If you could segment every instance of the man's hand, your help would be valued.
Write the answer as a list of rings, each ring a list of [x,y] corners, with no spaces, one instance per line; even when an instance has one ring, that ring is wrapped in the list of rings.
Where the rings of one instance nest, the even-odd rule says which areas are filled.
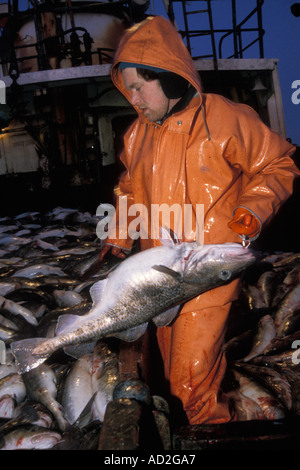
[[[81,277],[82,281],[86,281],[88,280],[93,276],[100,270],[102,265],[102,261],[105,257],[107,253],[111,250],[112,255],[122,259],[126,258],[126,254],[123,252],[121,248],[115,246],[109,245],[104,245],[99,255],[98,260],[93,263]]]
[[[236,208],[236,210],[232,219],[228,224],[228,227],[232,229],[232,230],[240,235],[245,235],[249,238],[256,236],[260,231],[260,223],[258,219],[249,211],[242,207]]]
[[[126,254],[124,253],[120,247],[118,247],[110,245],[104,245],[104,246],[101,251],[99,257],[99,261],[102,261],[108,252],[111,250],[112,255],[113,255],[119,258],[124,259],[126,258]]]

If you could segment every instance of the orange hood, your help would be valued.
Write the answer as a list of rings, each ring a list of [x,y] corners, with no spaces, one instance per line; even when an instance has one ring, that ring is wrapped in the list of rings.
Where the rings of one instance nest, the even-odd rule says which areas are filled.
[[[192,59],[182,40],[180,35],[169,21],[162,17],[158,16],[154,17],[149,17],[140,23],[135,25],[128,29],[122,37],[115,55],[114,63],[111,70],[111,77],[114,84],[123,94],[129,101],[131,92],[125,89],[121,73],[118,69],[118,63],[123,62],[135,63],[163,69],[180,75],[190,82],[199,93],[201,92],[201,82],[199,76]],[[163,47],[164,44],[172,44],[172,50]]]

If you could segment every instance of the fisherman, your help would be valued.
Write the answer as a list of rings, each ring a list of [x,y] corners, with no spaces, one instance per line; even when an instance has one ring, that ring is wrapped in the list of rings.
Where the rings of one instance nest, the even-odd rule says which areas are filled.
[[[204,204],[204,244],[216,244],[256,239],[264,227],[293,192],[293,180],[299,173],[291,158],[295,148],[262,122],[254,110],[246,105],[234,103],[224,97],[203,92],[198,72],[179,34],[167,19],[157,16],[148,18],[127,30],[120,41],[111,70],[112,81],[137,111],[138,116],[124,135],[124,149],[120,158],[126,168],[115,191],[118,209],[125,200],[129,211],[134,203],[147,208],[148,219],[146,225],[148,236],[140,237],[141,250],[160,245],[159,238],[151,239],[151,211],[155,205],[191,205],[193,209],[190,234],[184,231],[181,240],[194,241],[196,230],[196,204]],[[227,422],[234,419],[234,414],[220,388],[226,367],[226,361],[222,348],[228,315],[233,300],[237,299],[240,291],[240,281],[236,280],[227,285],[216,288],[185,303],[176,319],[171,325],[157,329],[156,335],[164,367],[164,373],[174,403],[181,403],[187,422],[193,424]],[[117,237],[108,237],[100,255],[101,261],[111,249],[112,254],[124,258],[132,248],[134,240],[117,231]],[[176,233],[175,221],[169,228]]]

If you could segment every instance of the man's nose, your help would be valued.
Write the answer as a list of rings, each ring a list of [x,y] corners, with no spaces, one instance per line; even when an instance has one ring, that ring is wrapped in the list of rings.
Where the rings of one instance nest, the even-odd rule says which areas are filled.
[[[140,104],[140,100],[138,92],[134,90],[131,90],[131,104],[134,105],[138,105]]]

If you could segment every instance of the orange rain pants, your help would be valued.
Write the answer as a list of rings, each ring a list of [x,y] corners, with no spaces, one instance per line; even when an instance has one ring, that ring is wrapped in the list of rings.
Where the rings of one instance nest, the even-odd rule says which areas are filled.
[[[226,398],[221,396],[219,391],[221,382],[224,376],[226,368],[226,358],[222,351],[222,346],[225,333],[227,319],[231,303],[222,306],[206,308],[198,311],[181,313],[172,326],[157,328],[157,338],[164,365],[165,376],[170,385],[171,407],[175,397],[179,396],[189,424],[212,423],[220,423],[230,421],[233,417],[230,411]],[[176,414],[177,410],[171,410]]]

